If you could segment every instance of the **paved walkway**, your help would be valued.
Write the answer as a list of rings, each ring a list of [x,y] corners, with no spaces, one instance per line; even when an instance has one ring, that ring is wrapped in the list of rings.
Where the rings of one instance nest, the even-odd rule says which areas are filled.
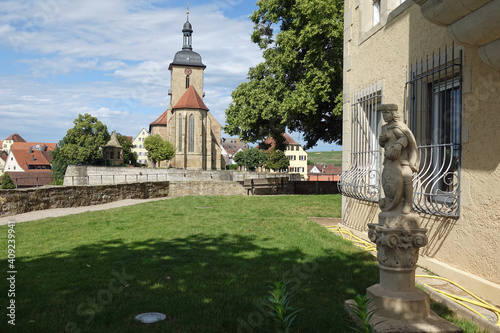
[[[92,211],[96,211],[109,209],[138,204],[146,202],[169,199],[165,197],[166,198],[138,199],[126,199],[98,205],[51,209],[42,210],[9,216],[0,217],[0,225],[5,225],[10,221],[14,221],[17,223],[31,221],[46,218],[63,216],[75,214]]]

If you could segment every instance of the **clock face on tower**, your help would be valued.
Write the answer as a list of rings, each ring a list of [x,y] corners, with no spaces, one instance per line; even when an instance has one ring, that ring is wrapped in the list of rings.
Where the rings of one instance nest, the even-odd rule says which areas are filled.
[[[193,71],[189,68],[187,68],[186,67],[185,72],[186,75],[190,75],[192,72]]]

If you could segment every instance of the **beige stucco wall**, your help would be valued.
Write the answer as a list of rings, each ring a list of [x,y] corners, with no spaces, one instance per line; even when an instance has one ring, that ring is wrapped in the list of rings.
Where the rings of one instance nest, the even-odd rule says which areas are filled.
[[[500,200],[500,145],[496,144],[500,118],[498,107],[500,103],[500,72],[482,62],[476,48],[455,44],[455,49],[463,49],[463,82],[462,88],[463,136],[461,187],[461,211],[459,220],[422,215],[422,226],[428,228],[429,244],[420,251],[423,257],[431,258],[433,262],[440,262],[466,274],[473,274],[494,284],[500,284],[500,210],[496,205]],[[371,16],[362,10],[369,10],[372,0],[345,0],[344,82],[344,142],[343,167],[345,171],[350,165],[350,97],[353,92],[378,82],[383,88],[383,103],[397,103],[403,110],[404,100],[405,75],[410,62],[414,63],[420,60],[451,47],[453,42],[448,38],[445,27],[438,26],[424,19],[419,6],[408,0],[392,11],[388,11],[384,20],[377,27],[361,29],[360,18]],[[347,226],[359,230],[367,230],[366,223],[377,222],[378,205],[343,197],[343,223]],[[496,303],[500,302],[500,292],[496,297]]]

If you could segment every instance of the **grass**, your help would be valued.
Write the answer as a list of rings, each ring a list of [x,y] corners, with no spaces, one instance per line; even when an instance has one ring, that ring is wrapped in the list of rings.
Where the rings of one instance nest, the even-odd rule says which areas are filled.
[[[294,308],[303,308],[294,323],[292,331],[309,332],[348,331],[342,303],[379,280],[375,258],[308,220],[306,216],[340,216],[340,195],[324,196],[222,197],[186,197],[109,210],[16,224],[16,332],[154,332],[272,332],[272,319],[264,308],[270,286],[280,280],[287,280],[294,293]],[[138,324],[133,317],[144,312],[160,312],[167,315],[167,320],[153,325]],[[6,244],[7,226],[0,229],[2,244]],[[7,267],[5,249],[1,254],[1,266]],[[8,290],[7,280],[1,279],[0,290]],[[0,331],[7,331],[6,320],[1,321]],[[2,305],[5,310],[8,300],[2,297]]]
[[[351,323],[346,318],[343,306],[344,301],[364,293],[368,287],[378,282],[377,259],[347,241],[306,219],[307,216],[340,217],[341,195],[324,195],[320,196],[187,197],[165,200],[132,206],[17,224],[15,228],[16,242],[16,283],[15,287],[16,327],[8,326],[5,317],[0,323],[1,332],[273,332],[273,320],[265,306],[270,287],[280,280],[288,281],[287,287],[294,295],[291,306],[301,310],[292,325],[292,332],[349,332]],[[145,312],[160,312],[167,315],[167,320],[154,324],[141,324],[134,320],[135,316]],[[0,252],[0,265],[7,272],[6,248]],[[0,241],[7,245],[7,226],[1,226]],[[9,289],[8,280],[1,278],[0,289],[5,293]],[[3,296],[0,303],[5,310],[9,300]]]
[[[324,152],[308,152],[308,163],[317,164],[332,164],[336,166],[342,166],[342,151],[328,151]]]

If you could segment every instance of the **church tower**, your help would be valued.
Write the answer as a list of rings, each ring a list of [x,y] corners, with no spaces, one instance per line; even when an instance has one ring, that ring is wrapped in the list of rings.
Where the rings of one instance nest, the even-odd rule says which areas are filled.
[[[173,144],[176,150],[176,155],[167,166],[178,168],[199,170],[220,169],[224,168],[221,152],[221,135],[222,127],[212,115],[204,103],[203,80],[205,66],[199,54],[193,51],[192,44],[192,26],[189,20],[189,11],[187,11],[187,20],[182,29],[183,37],[183,43],[182,50],[176,53],[172,62],[169,66],[171,74],[170,104],[166,111],[156,120],[150,124],[150,131],[152,135],[158,134]]]

